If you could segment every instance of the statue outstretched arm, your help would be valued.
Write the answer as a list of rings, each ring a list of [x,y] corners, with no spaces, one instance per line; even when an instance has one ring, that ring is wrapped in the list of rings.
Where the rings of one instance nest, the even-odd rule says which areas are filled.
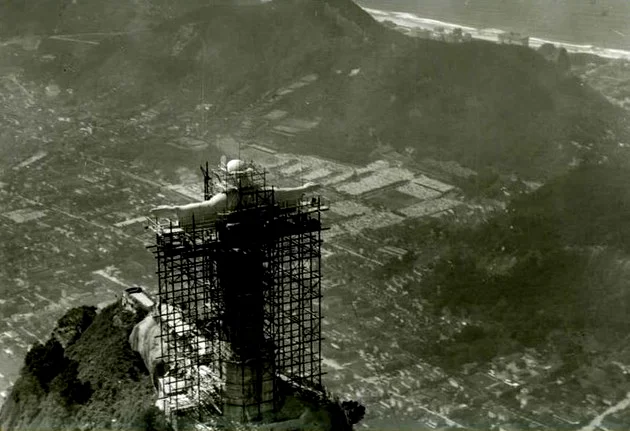
[[[153,208],[149,211],[152,217],[160,219],[169,218],[175,218],[177,215],[176,210],[176,206],[163,205]]]
[[[161,205],[150,210],[151,215],[156,218],[177,219],[191,224],[193,219],[199,222],[204,222],[213,217],[221,211],[234,209],[237,202],[237,196],[233,193],[218,193],[209,200],[201,202],[197,202],[184,205],[175,206]],[[300,199],[303,194],[315,192],[320,189],[321,185],[310,182],[298,187],[286,188],[273,188],[275,201],[279,203],[286,202],[294,202]]]
[[[175,206],[161,205],[150,210],[151,216],[158,218],[176,218],[180,220],[183,218],[188,218],[192,219],[193,215],[196,220],[201,220],[214,215],[226,207],[227,196],[225,193],[218,193],[209,200],[200,202],[196,202],[184,205]]]
[[[298,187],[286,188],[274,188],[274,195],[276,202],[284,202],[295,201],[299,199],[303,194],[315,192],[321,188],[322,185],[310,182]]]

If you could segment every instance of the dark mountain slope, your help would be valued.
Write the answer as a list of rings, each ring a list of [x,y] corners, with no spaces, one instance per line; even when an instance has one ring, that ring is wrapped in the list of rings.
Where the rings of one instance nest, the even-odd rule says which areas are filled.
[[[362,75],[356,79],[338,80],[331,84],[326,111],[330,112],[327,138],[331,140],[345,132],[357,152],[376,141],[390,144],[397,148],[408,146],[423,154],[445,159],[455,159],[475,169],[494,164],[504,170],[528,171],[535,163],[548,172],[566,165],[566,154],[558,150],[557,144],[571,140],[584,141],[597,140],[606,128],[613,127],[617,114],[597,95],[584,89],[577,80],[561,77],[534,53],[524,49],[508,48],[482,43],[459,45],[404,41],[392,48],[380,44],[357,60],[354,67],[361,67]]]
[[[357,47],[362,39],[362,29],[356,25],[346,27],[337,13],[325,3],[301,2],[301,4],[286,3],[262,5],[253,7],[215,6],[200,9],[179,19],[162,24],[152,31],[109,39],[100,45],[77,70],[77,75],[67,74],[65,81],[84,91],[83,95],[90,94],[97,85],[102,92],[115,91],[114,100],[129,105],[127,97],[148,101],[171,97],[175,103],[183,101],[176,91],[184,92],[196,101],[201,100],[202,86],[205,86],[207,102],[230,103],[220,108],[227,112],[294,78],[315,68],[325,70],[327,64],[335,59],[338,49],[335,45],[343,41],[343,49],[348,50]]]
[[[630,197],[625,179],[629,173],[628,167],[616,163],[598,164],[587,163],[553,180],[534,193],[514,200],[505,212],[501,212],[479,226],[460,228],[439,223],[434,226],[447,249],[432,266],[422,284],[424,295],[438,309],[447,308],[482,323],[483,330],[473,338],[446,342],[436,353],[443,362],[454,364],[486,360],[498,354],[510,353],[521,346],[535,347],[551,351],[560,350],[564,361],[587,361],[595,345],[599,354],[614,355],[628,347],[626,318],[630,305],[630,297],[627,286],[630,227],[628,220]]]
[[[418,156],[454,159],[477,170],[491,165],[504,171],[544,177],[563,170],[576,154],[569,142],[605,144],[624,140],[627,132],[619,126],[620,112],[579,80],[563,74],[531,49],[478,42],[456,45],[408,38],[380,27],[352,2],[341,0],[322,2],[306,1],[274,2],[250,7],[210,6],[159,25],[150,31],[106,39],[85,57],[72,59],[73,69],[48,70],[57,81],[76,90],[74,103],[95,100],[104,112],[133,113],[139,104],[152,105],[162,102],[160,121],[194,109],[200,102],[213,106],[204,117],[206,134],[232,132],[247,113],[261,104],[287,110],[298,118],[319,118],[319,126],[300,134],[296,141],[301,150],[354,160],[365,156],[380,144],[389,144],[398,149],[413,148]],[[313,84],[277,98],[273,92],[315,72],[319,79]]]
[[[117,32],[136,31],[145,29],[158,21],[174,17],[191,10],[211,3],[210,1],[188,0],[176,3],[164,0],[118,0],[103,2],[96,0],[44,0],[36,2],[25,0],[11,0],[3,6],[3,12],[0,16],[0,37],[20,36],[27,34],[42,35],[88,33],[99,32]]]

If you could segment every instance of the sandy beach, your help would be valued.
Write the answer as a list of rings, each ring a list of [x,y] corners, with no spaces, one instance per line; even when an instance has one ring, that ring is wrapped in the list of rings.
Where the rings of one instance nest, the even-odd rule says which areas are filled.
[[[463,25],[422,17],[412,13],[393,11],[388,11],[364,7],[362,8],[379,22],[388,21],[392,22],[405,29],[423,29],[433,31],[439,28],[442,28],[449,32],[456,28],[461,28],[463,31],[471,34],[472,38],[487,41],[498,42],[498,35],[506,31],[498,28],[480,28]],[[530,35],[529,46],[533,48],[537,48],[545,43],[549,43],[566,48],[569,53],[586,53],[595,55],[606,58],[630,60],[630,51],[626,50],[609,48],[603,48],[592,45],[585,45],[551,40],[537,37],[534,35]]]

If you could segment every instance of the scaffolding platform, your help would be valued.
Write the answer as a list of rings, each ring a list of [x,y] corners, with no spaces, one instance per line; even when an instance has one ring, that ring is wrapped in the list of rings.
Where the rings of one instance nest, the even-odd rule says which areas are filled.
[[[327,209],[320,196],[288,202],[275,202],[274,189],[266,185],[266,172],[252,165],[234,174],[221,170],[212,173],[206,164],[204,175],[204,196],[207,201],[221,193],[226,193],[225,205],[212,220],[204,219],[201,224],[192,219],[169,221],[150,220],[149,226],[155,233],[156,243],[151,247],[156,259],[159,284],[156,317],[162,324],[161,340],[163,357],[168,377],[160,394],[170,412],[194,410],[199,417],[211,410],[241,421],[259,420],[267,413],[281,407],[283,395],[277,382],[280,376],[316,390],[321,389],[321,258],[322,230],[321,213]],[[211,182],[218,178],[222,179],[218,185]]]

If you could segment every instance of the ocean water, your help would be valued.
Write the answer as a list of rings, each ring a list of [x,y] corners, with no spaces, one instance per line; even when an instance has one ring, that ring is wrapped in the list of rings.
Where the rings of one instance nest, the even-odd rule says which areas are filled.
[[[577,45],[591,45],[596,47],[630,51],[630,0],[355,0],[358,5],[371,9],[409,13],[422,17],[482,29],[498,29],[518,32],[541,39]]]

